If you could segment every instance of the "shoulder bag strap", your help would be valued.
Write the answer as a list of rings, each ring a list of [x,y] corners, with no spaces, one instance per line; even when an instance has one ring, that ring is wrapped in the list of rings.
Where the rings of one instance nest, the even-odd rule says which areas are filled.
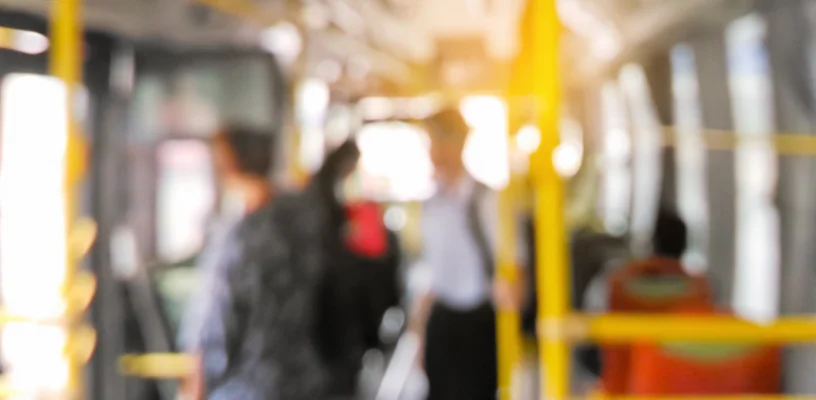
[[[489,280],[492,280],[494,269],[494,259],[493,252],[488,239],[486,235],[479,207],[484,195],[488,192],[488,188],[482,184],[477,182],[468,203],[468,225],[472,238],[476,245],[481,257],[484,271]]]

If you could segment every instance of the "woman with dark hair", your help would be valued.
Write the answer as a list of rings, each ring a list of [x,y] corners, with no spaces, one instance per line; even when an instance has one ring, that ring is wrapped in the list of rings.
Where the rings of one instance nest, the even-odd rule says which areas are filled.
[[[342,198],[340,189],[344,180],[355,168],[360,155],[355,141],[347,141],[328,156],[323,166],[315,176],[313,183],[326,212],[325,227],[323,231],[321,244],[324,269],[318,291],[317,336],[320,353],[329,373],[327,395],[334,400],[350,400],[356,397],[358,377],[365,351],[379,344],[378,328],[387,309],[399,304],[399,292],[397,279],[400,256],[396,236],[385,228],[379,205],[369,201],[350,201]]]

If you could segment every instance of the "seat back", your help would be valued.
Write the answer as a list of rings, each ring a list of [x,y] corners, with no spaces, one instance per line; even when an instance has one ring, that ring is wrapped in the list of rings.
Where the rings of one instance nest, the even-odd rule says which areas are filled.
[[[659,343],[647,342],[634,344],[632,348],[630,383],[631,394],[638,396],[750,395],[775,394],[781,391],[781,350],[776,347],[754,344],[728,343]],[[709,313],[716,312],[709,308]]]
[[[610,311],[616,313],[660,313],[667,312],[679,306],[697,304],[710,304],[712,298],[708,283],[704,277],[691,276],[685,272],[679,261],[669,259],[653,258],[631,263],[611,276],[609,284],[610,289],[609,296]],[[631,345],[607,345],[602,348],[602,358],[603,362],[602,381],[603,390],[609,394],[629,394],[630,358]]]

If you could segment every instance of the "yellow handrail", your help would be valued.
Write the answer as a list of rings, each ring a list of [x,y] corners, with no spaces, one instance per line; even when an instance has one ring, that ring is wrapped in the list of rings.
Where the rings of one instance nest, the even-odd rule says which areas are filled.
[[[65,263],[66,268],[62,291],[66,306],[66,318],[72,317],[86,307],[92,295],[95,284],[86,279],[77,279],[78,260],[88,241],[87,224],[77,224],[78,186],[86,170],[86,147],[77,118],[76,100],[82,74],[83,54],[81,12],[82,5],[81,0],[53,0],[51,35],[52,50],[50,67],[52,75],[62,80],[66,88],[66,118],[67,138],[65,160],[64,201],[67,243],[75,244],[66,246]],[[69,337],[65,350],[65,355],[68,360],[68,392],[71,399],[83,398],[82,377],[82,369],[95,343],[95,338],[88,340],[88,330],[75,329],[80,322],[78,318],[67,323],[66,332]],[[74,287],[78,283],[86,289],[83,294]],[[81,330],[85,334],[77,334]]]
[[[195,2],[226,14],[231,15],[245,21],[261,26],[271,26],[283,20],[281,13],[270,11],[262,7],[258,3],[248,0],[195,0]]]
[[[119,366],[120,372],[124,375],[149,379],[177,379],[189,376],[195,367],[196,361],[194,357],[187,354],[173,353],[150,353],[148,354],[137,354],[127,355],[120,358]]]
[[[732,131],[707,129],[702,132],[703,145],[708,150],[731,151],[742,145],[772,145],[777,153],[783,155],[816,155],[816,133],[776,133],[772,135],[747,135]],[[667,147],[678,146],[678,137],[674,127],[664,127],[663,145]]]
[[[497,251],[495,255],[496,278],[512,286],[517,286],[519,281],[517,259],[517,241],[518,223],[516,215],[517,205],[517,188],[511,170],[509,184],[499,193],[498,210],[499,219]],[[511,400],[513,375],[521,356],[521,339],[519,310],[504,310],[498,309],[497,316],[498,384],[500,400]],[[513,125],[508,123],[508,160],[510,155],[510,150],[509,146],[512,142]],[[513,109],[508,105],[508,116],[513,115]],[[507,119],[512,122],[512,117]]]
[[[540,333],[545,336],[562,338],[572,342],[584,341],[601,342],[629,342],[641,340],[660,341],[729,342],[782,343],[797,343],[816,342],[816,317],[784,317],[764,326],[731,316],[703,315],[672,315],[614,314],[585,315],[577,314],[561,319],[542,320],[539,325]]]
[[[737,395],[715,396],[696,395],[690,396],[608,396],[600,394],[593,396],[589,396],[584,400],[816,400],[816,396],[798,395],[793,395],[789,396],[783,395]]]
[[[566,317],[569,312],[569,267],[566,244],[564,205],[564,185],[554,166],[552,158],[559,143],[559,113],[560,91],[559,60],[560,24],[557,13],[555,0],[533,0],[529,5],[532,14],[530,31],[533,51],[530,74],[533,84],[540,130],[542,134],[541,144],[531,160],[531,172],[536,190],[535,210],[537,259],[539,304],[539,320],[548,320]],[[564,337],[540,335],[540,359],[543,383],[541,397],[553,400],[566,400],[570,393],[570,347]]]

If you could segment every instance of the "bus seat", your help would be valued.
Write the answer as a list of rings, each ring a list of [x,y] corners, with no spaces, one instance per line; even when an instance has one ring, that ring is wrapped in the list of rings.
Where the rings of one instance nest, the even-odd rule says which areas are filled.
[[[781,350],[777,347],[754,344],[728,343],[692,343],[686,342],[662,343],[643,342],[632,345],[631,361],[630,390],[632,395],[640,396],[731,395],[755,395],[780,393],[781,388]]]
[[[630,264],[612,275],[609,282],[609,308],[611,312],[621,313],[658,313],[667,312],[679,306],[697,304],[710,304],[713,299],[706,278],[687,274],[679,261],[659,258],[651,258]],[[628,394],[630,367],[630,345],[605,345],[602,349],[603,370],[601,376],[603,390],[609,394]]]

